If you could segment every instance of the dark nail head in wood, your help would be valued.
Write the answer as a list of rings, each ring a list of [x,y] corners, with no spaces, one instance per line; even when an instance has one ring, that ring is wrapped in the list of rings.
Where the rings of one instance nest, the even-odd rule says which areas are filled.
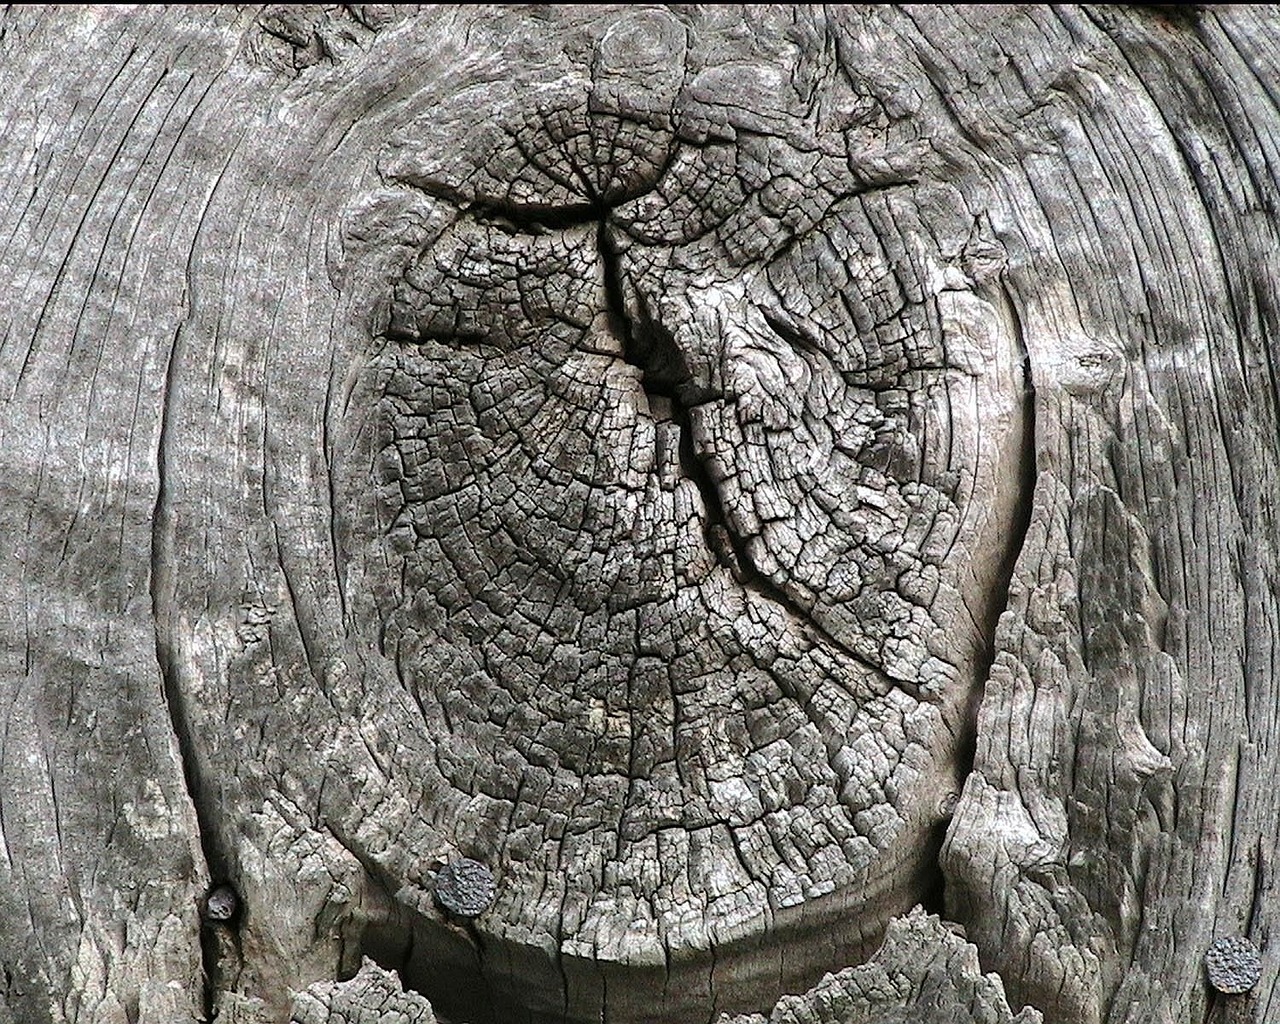
[[[477,861],[466,858],[460,858],[445,865],[437,874],[435,884],[435,899],[442,909],[453,916],[464,918],[476,918],[493,904],[495,894],[494,877],[488,867]]]
[[[1247,939],[1236,937],[1218,939],[1212,944],[1206,955],[1206,964],[1210,984],[1219,992],[1226,994],[1236,994],[1248,991],[1256,985],[1261,975],[1261,962],[1259,949]]]
[[[207,920],[219,922],[230,921],[236,914],[239,908],[239,899],[235,891],[231,886],[223,884],[214,887],[208,894],[205,901],[205,916]]]

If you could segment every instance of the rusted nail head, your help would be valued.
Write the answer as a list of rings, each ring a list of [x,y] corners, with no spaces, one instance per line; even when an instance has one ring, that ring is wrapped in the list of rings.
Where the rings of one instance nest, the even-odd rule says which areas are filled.
[[[437,874],[435,882],[435,899],[442,909],[452,915],[464,918],[476,918],[491,906],[495,897],[495,885],[493,875],[487,866],[477,861],[466,858],[460,858],[445,865]]]
[[[1258,948],[1249,940],[1238,937],[1217,939],[1210,947],[1205,958],[1210,983],[1218,991],[1225,994],[1236,994],[1248,991],[1256,985],[1261,975],[1261,960]]]
[[[224,922],[233,919],[239,907],[239,899],[234,889],[229,885],[224,884],[216,886],[208,893],[205,903],[205,915],[208,920]]]

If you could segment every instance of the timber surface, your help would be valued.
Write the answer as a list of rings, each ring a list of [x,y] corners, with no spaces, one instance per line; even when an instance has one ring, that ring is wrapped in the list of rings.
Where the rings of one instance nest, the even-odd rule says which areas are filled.
[[[1280,20],[1265,8],[1196,6],[223,7],[6,9],[0,19],[0,681],[0,1024],[445,1021],[805,1023],[902,1020],[1071,1024],[1272,1018],[1277,822],[1277,318]],[[1262,980],[1247,995],[1210,997],[1202,960],[1213,940],[1240,935],[1262,949]],[[489,867],[496,897],[476,918],[449,916],[432,896],[436,872],[463,857]],[[210,914],[206,894],[226,884],[239,896],[235,912]]]

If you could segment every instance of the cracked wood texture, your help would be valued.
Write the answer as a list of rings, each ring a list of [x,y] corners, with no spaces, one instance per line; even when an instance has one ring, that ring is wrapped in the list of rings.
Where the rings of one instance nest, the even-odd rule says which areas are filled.
[[[1152,1022],[1272,1020],[1279,959],[1271,947],[1280,791],[1271,778],[1279,735],[1276,384],[1280,17],[1244,6],[225,7],[9,7],[0,12],[0,488],[0,667],[0,1024],[487,1022]],[[1261,981],[1245,995],[1213,995],[1203,961],[1214,940],[1239,936],[1261,949]],[[488,868],[495,898],[474,917],[447,913],[433,893],[439,871],[465,858]]]

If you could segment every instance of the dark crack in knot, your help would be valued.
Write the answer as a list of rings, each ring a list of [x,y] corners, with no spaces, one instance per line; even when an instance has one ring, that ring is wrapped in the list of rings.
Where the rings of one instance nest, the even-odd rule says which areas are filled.
[[[1261,958],[1258,948],[1248,939],[1237,937],[1217,939],[1210,947],[1205,958],[1209,980],[1214,989],[1223,994],[1239,994],[1251,990],[1261,978]]]
[[[496,893],[494,878],[489,868],[480,862],[467,858],[460,858],[442,867],[436,877],[434,893],[437,903],[447,913],[460,918],[474,918],[485,912],[493,903]]]
[[[750,552],[748,538],[733,528],[721,491],[714,480],[707,458],[695,449],[689,408],[717,399],[716,393],[697,379],[672,332],[655,315],[642,291],[634,292],[634,310],[628,304],[620,251],[605,220],[600,221],[596,241],[604,270],[604,283],[608,312],[621,342],[624,360],[641,370],[641,385],[655,414],[661,409],[679,428],[679,462],[682,473],[696,486],[704,504],[704,535],[708,546],[722,568],[728,569],[738,583],[782,608],[790,616],[802,623],[817,641],[888,680],[915,700],[938,700],[916,680],[903,678],[868,660],[821,625],[810,611],[758,567]],[[775,319],[766,317],[776,331]],[[792,341],[797,331],[786,335]]]
[[[623,347],[623,359],[642,371],[641,384],[647,395],[669,398],[678,405],[678,415],[687,419],[687,408],[715,397],[711,391],[697,382],[686,357],[672,334],[654,315],[642,293],[634,295],[637,306],[633,313],[626,300],[620,250],[610,231],[606,220],[601,219],[596,242],[604,270],[604,286],[608,311]]]

